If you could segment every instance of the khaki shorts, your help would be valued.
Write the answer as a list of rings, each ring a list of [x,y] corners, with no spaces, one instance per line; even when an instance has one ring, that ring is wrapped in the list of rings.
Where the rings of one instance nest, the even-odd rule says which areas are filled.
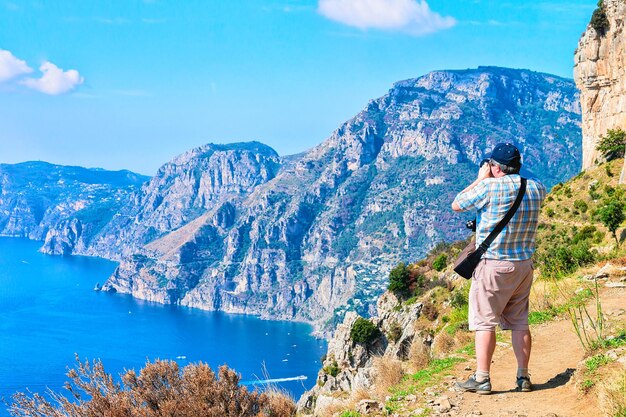
[[[488,331],[494,331],[496,326],[500,325],[503,330],[528,330],[529,297],[533,278],[533,260],[509,261],[482,259],[473,274],[469,297],[469,330]]]

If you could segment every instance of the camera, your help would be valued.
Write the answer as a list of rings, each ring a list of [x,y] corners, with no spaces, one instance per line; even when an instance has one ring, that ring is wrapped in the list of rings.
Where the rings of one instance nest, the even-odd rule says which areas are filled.
[[[465,227],[475,232],[476,230],[476,219],[470,219],[472,220],[468,220],[465,225],[467,226]]]

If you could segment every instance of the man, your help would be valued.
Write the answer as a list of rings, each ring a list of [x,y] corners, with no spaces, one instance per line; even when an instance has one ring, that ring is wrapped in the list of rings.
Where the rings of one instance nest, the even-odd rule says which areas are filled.
[[[546,194],[546,188],[536,179],[528,179],[525,195],[517,211],[510,221],[489,247],[473,274],[469,296],[469,329],[475,332],[475,346],[477,362],[476,372],[467,381],[457,384],[459,388],[480,394],[491,394],[491,384],[489,374],[492,357],[496,346],[495,328],[499,324],[503,330],[512,330],[512,343],[518,366],[516,384],[519,391],[527,392],[532,390],[528,369],[532,341],[528,323],[529,294],[533,278],[533,266],[531,258],[535,249],[535,238],[541,204]],[[477,179],[458,195],[452,204],[452,209],[456,212],[477,210],[476,247],[489,235],[513,204],[519,191],[521,180],[519,173],[522,164],[519,150],[511,143],[502,143],[495,146],[488,161],[481,166]]]

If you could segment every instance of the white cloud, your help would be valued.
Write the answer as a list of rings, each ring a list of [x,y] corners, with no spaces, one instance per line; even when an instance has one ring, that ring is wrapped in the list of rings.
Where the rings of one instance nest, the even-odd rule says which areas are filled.
[[[26,62],[17,58],[9,51],[0,49],[0,83],[10,80],[21,75],[26,74],[33,72],[33,71],[26,63]]]
[[[424,35],[455,26],[456,20],[452,17],[439,15],[431,10],[425,0],[319,0],[318,7],[318,12],[329,19],[351,26],[364,29],[398,30],[416,36]]]
[[[41,78],[27,78],[20,83],[27,87],[36,90],[45,94],[54,95],[62,94],[71,91],[84,82],[84,78],[75,70],[64,71],[60,68],[50,62],[46,62],[39,67],[39,69],[43,74]]]

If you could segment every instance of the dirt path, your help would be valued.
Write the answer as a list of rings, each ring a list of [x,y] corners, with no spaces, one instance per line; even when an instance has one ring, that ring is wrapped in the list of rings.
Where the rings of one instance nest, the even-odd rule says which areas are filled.
[[[574,370],[584,357],[584,352],[569,320],[561,320],[532,327],[533,341],[533,349],[531,358],[530,369],[534,390],[528,393],[515,392],[516,361],[510,343],[499,342],[492,366],[491,377],[493,390],[492,395],[484,396],[468,393],[446,393],[454,407],[438,415],[463,416],[475,416],[564,417],[593,417],[602,415],[599,409],[595,397],[583,396],[575,386],[571,378]],[[622,312],[626,305],[624,298],[626,291],[622,288],[605,289],[602,295],[602,305],[606,314],[622,310],[620,318],[622,322],[626,321],[626,315]],[[460,379],[472,372],[460,368],[455,372]]]

